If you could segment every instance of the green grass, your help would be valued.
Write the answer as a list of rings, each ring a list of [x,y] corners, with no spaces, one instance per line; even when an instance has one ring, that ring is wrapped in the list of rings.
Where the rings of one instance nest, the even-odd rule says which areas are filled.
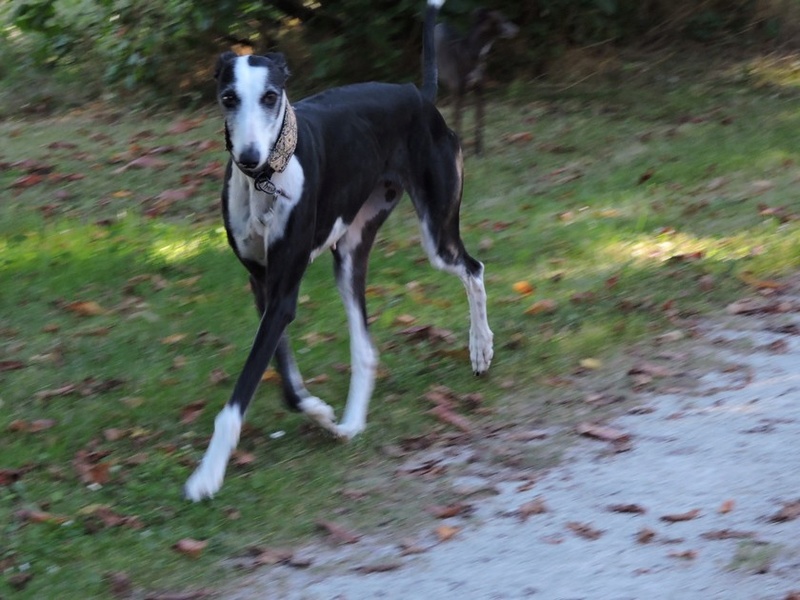
[[[567,401],[579,393],[563,383],[575,377],[582,358],[600,359],[607,378],[624,378],[615,371],[627,347],[646,348],[652,338],[757,290],[746,284],[789,275],[800,265],[800,230],[796,187],[800,172],[798,88],[732,64],[687,70],[637,63],[620,82],[557,87],[515,87],[512,99],[496,98],[490,109],[486,157],[468,160],[462,219],[465,244],[486,264],[490,317],[496,340],[495,362],[488,378],[474,379],[466,356],[467,308],[461,283],[426,266],[410,202],[403,203],[384,228],[371,260],[369,308],[383,363],[366,434],[351,445],[337,444],[282,408],[276,383],[262,384],[239,447],[251,455],[231,467],[224,488],[213,501],[190,505],[181,499],[179,489],[203,451],[216,413],[227,398],[257,323],[244,272],[227,247],[218,212],[219,162],[225,159],[216,114],[193,113],[194,129],[170,135],[170,125],[187,116],[130,114],[118,109],[86,110],[44,119],[8,119],[1,123],[0,190],[0,365],[0,469],[21,470],[19,480],[0,486],[0,561],[5,575],[0,594],[20,598],[108,596],[107,572],[126,571],[138,589],[161,590],[211,585],[230,574],[223,562],[254,544],[293,546],[316,535],[315,520],[330,517],[365,531],[391,530],[426,521],[422,508],[436,502],[436,490],[394,473],[398,462],[386,449],[412,436],[441,431],[422,396],[431,385],[444,384],[459,393],[481,392],[486,410],[469,418],[489,427],[507,423],[554,427],[577,417]],[[349,380],[342,367],[349,359],[344,315],[332,281],[330,259],[322,256],[309,269],[292,333],[300,365],[313,391],[341,412]],[[411,341],[401,333],[407,316],[454,332],[457,342]],[[141,525],[108,527],[91,515],[101,504]],[[184,536],[210,542],[196,560],[171,549]],[[80,480],[80,461],[101,463],[100,487]],[[118,169],[143,154],[162,161],[164,168]],[[31,524],[18,513],[34,509],[64,518]],[[33,165],[24,161],[39,161],[44,180],[18,187]],[[204,407],[197,420],[181,423],[185,407],[196,401]],[[55,425],[38,432],[18,430],[38,419],[53,419]],[[556,309],[534,314],[525,312],[539,300],[553,300]],[[354,503],[342,495],[344,489],[367,490],[368,499]],[[163,190],[194,189],[185,199],[158,198]],[[536,291],[523,297],[512,286],[527,280]],[[21,591],[11,587],[21,572],[33,575]],[[47,394],[69,384],[76,390],[66,395]],[[510,141],[510,135],[528,132],[531,140]],[[231,377],[220,382],[211,376],[219,368]]]

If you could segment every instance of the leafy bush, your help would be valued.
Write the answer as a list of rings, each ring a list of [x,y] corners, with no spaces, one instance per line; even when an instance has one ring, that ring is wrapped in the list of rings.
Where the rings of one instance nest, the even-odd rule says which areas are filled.
[[[311,5],[303,0],[159,0],[14,0],[0,5],[0,36],[18,50],[23,37],[27,61],[61,75],[81,73],[75,80],[100,82],[108,89],[128,91],[135,89],[196,100],[211,91],[208,81],[215,54],[238,40],[248,40],[259,50],[279,49],[288,53],[293,70],[302,69],[302,84],[308,89],[340,82],[370,79],[418,80],[423,0],[319,0]],[[441,17],[467,29],[473,10],[483,4],[503,12],[521,28],[518,38],[498,44],[492,54],[492,75],[502,81],[542,72],[551,59],[571,47],[603,43],[622,44],[678,41],[685,39],[706,42],[746,31],[777,37],[791,22],[796,3],[773,0],[541,0],[523,2],[516,0],[448,0]]]

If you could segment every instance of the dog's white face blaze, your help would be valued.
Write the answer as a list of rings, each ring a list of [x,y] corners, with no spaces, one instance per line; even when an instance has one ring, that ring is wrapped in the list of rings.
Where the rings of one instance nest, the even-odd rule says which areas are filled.
[[[235,162],[240,163],[243,154],[247,151],[255,150],[259,158],[258,168],[263,167],[277,139],[281,129],[287,100],[285,93],[271,82],[269,66],[251,66],[246,55],[235,58],[233,88],[239,99],[239,104],[235,109],[228,111],[226,117],[231,146],[231,152]],[[279,101],[271,109],[263,104],[262,99],[269,90],[279,94]]]

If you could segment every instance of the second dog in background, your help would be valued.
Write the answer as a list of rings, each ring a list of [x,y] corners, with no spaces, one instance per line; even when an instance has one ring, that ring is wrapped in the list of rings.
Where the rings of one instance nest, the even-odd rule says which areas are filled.
[[[479,156],[483,150],[483,124],[484,118],[483,89],[486,77],[486,58],[494,42],[499,38],[513,38],[518,32],[518,27],[511,22],[499,11],[480,8],[473,13],[473,22],[468,32],[464,35],[447,23],[437,23],[435,30],[435,40],[439,81],[445,85],[454,97],[453,129],[462,137],[461,126],[464,98],[471,90],[475,99],[475,135],[474,150]]]

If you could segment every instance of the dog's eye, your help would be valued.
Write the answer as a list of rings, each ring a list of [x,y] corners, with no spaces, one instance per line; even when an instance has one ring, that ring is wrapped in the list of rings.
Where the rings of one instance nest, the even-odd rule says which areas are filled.
[[[262,97],[262,103],[267,106],[272,106],[276,103],[278,98],[278,94],[273,91],[267,91]]]
[[[225,92],[221,97],[221,102],[224,107],[228,109],[234,108],[238,102],[238,98],[235,93],[231,92]]]

